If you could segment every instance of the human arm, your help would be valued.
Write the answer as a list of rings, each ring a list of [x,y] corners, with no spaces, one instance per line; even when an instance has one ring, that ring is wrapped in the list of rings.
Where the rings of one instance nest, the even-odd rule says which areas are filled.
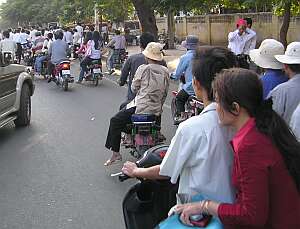
[[[250,50],[252,50],[256,48],[257,39],[257,35],[255,35],[251,40],[250,46]]]
[[[79,49],[76,53],[78,54],[85,53],[85,48],[86,48],[84,44],[81,44],[80,48]]]
[[[251,29],[247,28],[245,32],[246,36],[246,42],[252,40],[250,39],[254,39],[256,36],[256,32]],[[255,44],[256,46],[256,38],[255,40]],[[251,45],[253,45],[252,43]],[[255,46],[253,47],[255,48]]]
[[[291,118],[290,126],[292,130],[299,142],[300,142],[300,102],[298,106],[296,109],[293,114]]]
[[[46,52],[48,48],[48,43],[50,42],[46,39],[43,44],[43,46],[42,51],[45,52]]]
[[[147,179],[152,180],[158,180],[169,179],[169,177],[159,175],[160,167],[160,165],[153,166],[148,168],[138,168],[136,164],[132,162],[127,162],[123,165],[122,172],[130,177],[134,177]]]
[[[114,38],[112,38],[112,40],[105,46],[108,47],[112,47],[116,42]]]
[[[132,92],[136,94],[140,88],[141,87],[141,83],[143,76],[143,75],[146,65],[143,65],[139,66],[132,81],[131,90]]]
[[[171,78],[176,80],[180,79],[180,78],[185,72],[188,67],[188,64],[184,57],[181,57],[177,67],[175,71],[172,75]]]
[[[267,98],[272,98],[273,104],[273,109],[279,116],[283,117],[286,109],[286,93],[281,89],[281,85],[279,85],[273,89],[269,94]]]
[[[52,55],[52,51],[53,43],[51,41],[51,43],[48,50],[48,55],[51,56]]]
[[[229,32],[228,37],[228,41],[231,42],[232,42],[239,38],[240,34],[239,36],[239,30],[236,30],[232,32]]]
[[[129,57],[125,62],[121,72],[120,81],[120,86],[123,86],[127,80],[130,72],[131,66],[131,58]]]

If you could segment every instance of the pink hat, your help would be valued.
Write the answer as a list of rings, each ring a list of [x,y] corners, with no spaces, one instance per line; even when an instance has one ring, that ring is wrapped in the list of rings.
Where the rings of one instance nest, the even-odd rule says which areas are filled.
[[[238,19],[236,24],[237,26],[238,27],[242,25],[247,26],[247,24],[246,20],[242,19]]]

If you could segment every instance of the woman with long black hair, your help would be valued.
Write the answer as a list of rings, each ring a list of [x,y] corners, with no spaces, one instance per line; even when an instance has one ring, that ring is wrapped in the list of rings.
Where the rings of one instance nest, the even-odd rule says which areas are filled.
[[[181,214],[181,219],[185,224],[190,224],[189,215],[204,213],[218,216],[226,228],[243,228],[251,229],[266,228],[271,229],[294,228],[300,228],[300,144],[295,137],[285,122],[272,108],[272,99],[263,101],[263,92],[262,85],[258,77],[254,72],[244,69],[228,69],[218,75],[213,85],[215,93],[216,102],[218,103],[217,110],[221,123],[233,127],[237,132],[231,143],[234,151],[234,162],[232,180],[236,190],[236,199],[234,204],[220,203],[210,200],[206,200],[197,203],[177,206],[177,212]]]
[[[92,63],[93,60],[100,60],[101,58],[101,49],[103,46],[103,41],[101,36],[99,32],[98,31],[94,31],[92,34],[92,38],[87,42],[87,46],[84,59],[81,61],[80,65],[81,69],[78,81],[76,82],[81,83],[82,81],[84,76],[84,72],[85,73],[88,71],[87,66]]]

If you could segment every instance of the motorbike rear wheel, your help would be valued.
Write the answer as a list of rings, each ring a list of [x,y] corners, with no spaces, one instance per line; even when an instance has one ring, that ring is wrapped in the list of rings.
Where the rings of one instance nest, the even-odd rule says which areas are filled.
[[[64,80],[62,84],[63,89],[64,91],[68,91],[68,81],[66,80]]]
[[[99,83],[99,76],[96,74],[94,74],[93,77],[93,83],[95,87],[97,87]]]

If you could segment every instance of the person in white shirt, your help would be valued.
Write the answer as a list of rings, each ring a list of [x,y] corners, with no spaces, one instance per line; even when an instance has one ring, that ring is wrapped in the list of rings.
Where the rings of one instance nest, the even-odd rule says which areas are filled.
[[[131,162],[126,162],[122,169],[123,173],[131,177],[137,177],[149,179],[166,179],[171,178],[171,183],[176,183],[180,176],[178,193],[183,193],[191,196],[199,194],[206,198],[211,198],[215,200],[222,200],[228,203],[232,203],[234,199],[234,192],[231,181],[231,169],[233,157],[233,153],[229,141],[233,135],[231,131],[220,124],[216,110],[217,106],[213,98],[212,83],[217,73],[224,69],[230,68],[236,66],[236,59],[233,53],[225,48],[217,47],[200,47],[197,51],[193,63],[193,85],[197,98],[203,101],[205,107],[201,114],[185,121],[180,124],[173,138],[161,165],[155,166],[148,168],[137,168],[136,164]]]
[[[246,42],[244,50],[244,54],[249,55],[250,51],[256,48],[257,36],[256,32],[252,29],[252,26],[253,22],[251,18],[244,18],[244,19],[247,23],[247,30],[252,31],[250,32],[256,35],[254,36],[247,42]]]
[[[14,40],[14,31],[13,33],[12,29],[7,30],[9,31],[9,38],[10,40]]]
[[[32,26],[32,28],[30,32],[30,39],[33,43],[34,42],[36,37],[36,32],[37,34],[38,30],[36,30],[35,26]]]
[[[1,58],[1,62],[3,62],[2,60],[3,54],[7,52],[12,54],[12,59],[14,59],[14,56],[16,52],[17,48],[16,42],[10,39],[9,40],[10,35],[9,31],[4,31],[3,33],[4,39],[0,41],[0,50]]]
[[[64,32],[64,36],[63,40],[69,45],[73,44],[73,35],[69,28],[65,28]]]
[[[83,37],[83,26],[82,28],[81,23],[77,23],[77,26],[75,28],[78,32],[79,33],[81,38]]]
[[[125,51],[126,47],[126,40],[124,36],[123,36],[119,30],[116,30],[115,32],[116,34],[112,39],[107,45],[107,47],[112,48],[112,50],[110,53],[108,58],[109,62],[109,66],[110,74],[111,74],[114,72],[113,67],[114,63],[113,62],[115,57],[113,56],[120,56],[120,52]]]
[[[15,30],[15,33],[13,39],[16,43],[17,44],[17,48],[16,53],[17,63],[20,64],[22,53],[21,38],[21,29],[19,28]]]
[[[26,32],[24,28],[23,30],[22,28],[20,36],[21,45],[26,45],[28,42],[29,36]]]
[[[72,31],[74,32],[73,39],[73,44],[75,45],[76,44],[80,45],[81,43],[81,37],[79,32],[75,29]]]
[[[249,68],[249,58],[248,54],[249,50],[247,50],[246,46],[250,40],[252,40],[256,35],[256,33],[252,30],[248,28],[247,27],[247,22],[243,19],[239,19],[237,23],[237,28],[234,32],[230,32],[228,35],[228,47],[234,54],[238,56],[239,63],[240,67],[245,68]]]
[[[290,124],[290,126],[298,141],[300,142],[300,102],[296,109],[293,113]]]

